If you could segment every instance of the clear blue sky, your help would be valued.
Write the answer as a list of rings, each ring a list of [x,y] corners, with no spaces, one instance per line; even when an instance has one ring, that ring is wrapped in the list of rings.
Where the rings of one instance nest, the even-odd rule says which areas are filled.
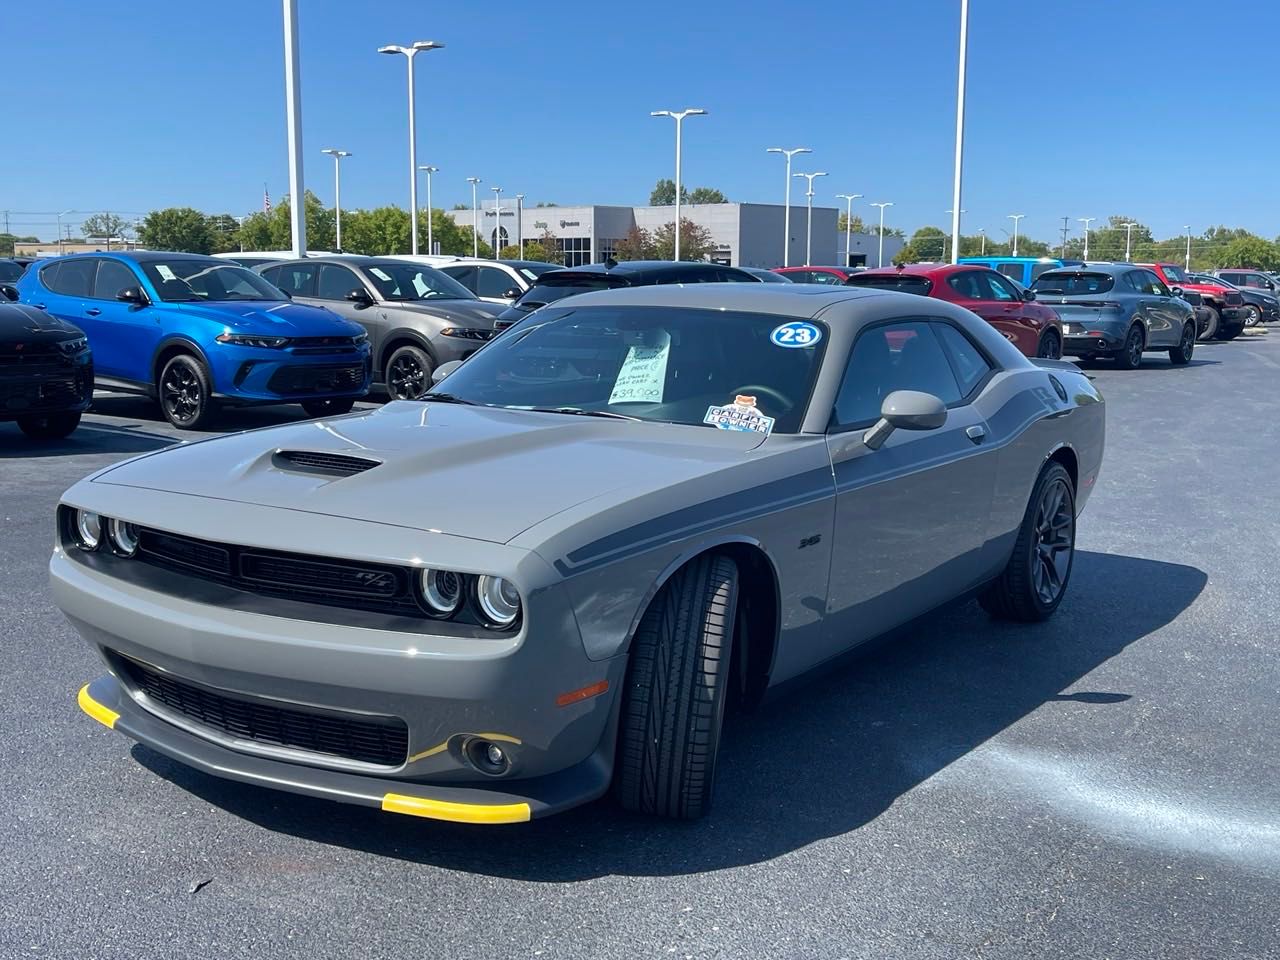
[[[735,200],[780,202],[783,160],[764,152],[767,146],[810,146],[797,168],[826,170],[817,201],[834,207],[836,192],[864,193],[855,210],[872,200],[894,201],[887,222],[909,229],[943,221],[950,204],[959,0],[692,3],[652,0],[637,6],[563,0],[538,3],[299,0],[306,183],[331,203],[333,162],[318,151],[333,145],[356,155],[344,164],[344,207],[407,204],[405,62],[375,54],[378,45],[434,38],[448,47],[418,58],[419,162],[437,165],[435,205],[469,202],[468,175],[496,184],[533,202],[642,204],[657,177],[672,175],[673,124],[648,117],[649,110],[701,105],[711,114],[685,122],[685,183],[718,187]],[[1193,3],[1188,0],[1080,0],[1067,6],[1028,0],[971,0],[965,230],[1000,237],[1010,212],[1026,212],[1022,232],[1051,240],[1063,216],[1135,215],[1162,237],[1223,222],[1273,237],[1280,232],[1280,193],[1275,190],[1280,104],[1273,95],[1280,13],[1273,0]],[[11,1],[4,13],[6,87],[6,133],[0,155],[0,211],[138,211],[176,204],[239,215],[260,208],[264,180],[275,200],[287,193],[280,2],[270,0],[86,2],[82,0]],[[12,213],[11,230],[52,237],[53,217]]]

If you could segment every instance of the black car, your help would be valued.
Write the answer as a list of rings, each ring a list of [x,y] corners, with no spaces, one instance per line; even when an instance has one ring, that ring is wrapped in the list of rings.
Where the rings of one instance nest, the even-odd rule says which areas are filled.
[[[620,263],[610,261],[545,273],[518,299],[497,317],[494,330],[503,330],[541,306],[571,295],[590,291],[633,286],[714,282],[739,282],[760,283],[760,279],[742,269],[705,262],[649,261],[628,261]]]
[[[1244,302],[1243,315],[1243,327],[1253,327],[1260,323],[1280,321],[1280,298],[1264,289],[1252,286],[1237,285],[1229,278],[1233,276],[1241,276],[1241,273],[1225,272],[1220,271],[1217,275],[1203,274],[1188,274],[1188,280],[1195,283],[1214,283],[1227,286],[1239,292]]]
[[[15,421],[24,433],[35,439],[61,439],[74,431],[93,397],[94,379],[91,353],[85,335],[80,329],[35,308],[15,303],[0,302],[0,422]]]
[[[12,285],[20,278],[25,271],[28,262],[12,258],[0,258],[0,285]]]

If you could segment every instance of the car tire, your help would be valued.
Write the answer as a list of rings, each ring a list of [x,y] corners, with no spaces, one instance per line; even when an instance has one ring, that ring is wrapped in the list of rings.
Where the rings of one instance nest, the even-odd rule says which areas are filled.
[[[431,388],[431,378],[435,365],[426,350],[414,345],[404,345],[395,350],[388,359],[386,371],[386,387],[392,400],[417,400]]]
[[[1202,328],[1200,328],[1197,339],[1203,342],[1215,339],[1220,326],[1220,314],[1216,309],[1210,306],[1204,307],[1208,314],[1208,318]]]
[[[1063,340],[1056,329],[1050,328],[1044,332],[1039,342],[1036,354],[1037,358],[1055,359],[1062,359]]]
[[[705,815],[711,805],[717,754],[725,707],[738,596],[738,566],[725,555],[707,554],[692,560],[666,583],[645,612],[633,641],[623,697],[614,785],[616,800],[627,810],[689,821]]]
[[[17,419],[17,424],[21,431],[31,439],[47,441],[64,439],[78,427],[82,416],[81,411],[63,412],[21,417]]]
[[[1128,331],[1123,347],[1114,354],[1117,366],[1122,369],[1132,370],[1140,368],[1143,350],[1145,346],[1145,337],[1143,329],[1140,323],[1134,323]]]
[[[335,398],[331,399],[314,399],[302,401],[301,406],[310,418],[317,418],[341,415],[351,411],[355,402],[355,398]]]
[[[203,364],[195,357],[188,354],[179,354],[168,360],[162,370],[157,386],[158,397],[162,413],[169,422],[178,429],[191,430],[204,429],[211,426],[218,413],[217,404],[213,399],[210,378]]]
[[[1188,365],[1192,358],[1196,341],[1195,322],[1184,324],[1183,332],[1178,346],[1169,350],[1170,361],[1174,365]]]
[[[1249,304],[1244,307],[1245,315],[1244,314],[1243,326],[1247,328],[1251,328],[1261,323],[1262,319],[1261,311],[1256,305]]]
[[[980,605],[994,618],[1024,622],[1041,622],[1053,614],[1065,594],[1074,560],[1075,544],[1075,491],[1070,474],[1060,462],[1050,461],[1042,469],[1037,479],[1009,561],[1004,571],[979,596]]]
[[[1238,323],[1234,323],[1229,325],[1220,325],[1216,334],[1216,339],[1220,341],[1227,341],[1232,340],[1240,336],[1244,328],[1242,324]]]

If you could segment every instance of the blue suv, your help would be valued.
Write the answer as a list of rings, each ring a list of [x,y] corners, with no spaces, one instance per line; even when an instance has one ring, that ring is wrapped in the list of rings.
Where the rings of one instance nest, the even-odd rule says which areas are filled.
[[[228,260],[181,253],[126,252],[63,256],[32,266],[17,283],[21,301],[83,329],[94,353],[97,386],[156,397],[166,418],[179,429],[208,428],[220,405],[300,402],[310,417],[344,413],[369,390],[371,377],[370,349],[363,328],[322,308],[291,303],[289,296],[252,272]]]

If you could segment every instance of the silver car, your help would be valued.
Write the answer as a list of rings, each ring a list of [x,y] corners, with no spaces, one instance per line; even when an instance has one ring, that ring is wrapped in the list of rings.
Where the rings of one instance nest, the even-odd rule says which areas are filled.
[[[446,375],[424,400],[170,448],[104,469],[71,488],[60,502],[51,576],[54,599],[108,668],[79,692],[88,715],[168,756],[214,776],[418,816],[476,823],[509,823],[554,813],[613,791],[626,809],[692,819],[709,809],[725,705],[745,703],[948,601],[973,594],[993,616],[1033,623],[1059,608],[1072,571],[1077,516],[1094,488],[1104,452],[1104,402],[1089,380],[1068,362],[1027,359],[977,315],[944,301],[847,287],[704,284],[640,287],[583,294],[543,308]]]
[[[494,318],[503,308],[483,302],[451,278],[426,264],[387,258],[344,255],[340,257],[294,260],[257,268],[264,277],[298,301],[322,306],[363,326],[369,334],[374,365],[374,383],[384,383],[392,399],[417,399],[429,388],[432,371],[440,364],[466,358],[494,335]]]

